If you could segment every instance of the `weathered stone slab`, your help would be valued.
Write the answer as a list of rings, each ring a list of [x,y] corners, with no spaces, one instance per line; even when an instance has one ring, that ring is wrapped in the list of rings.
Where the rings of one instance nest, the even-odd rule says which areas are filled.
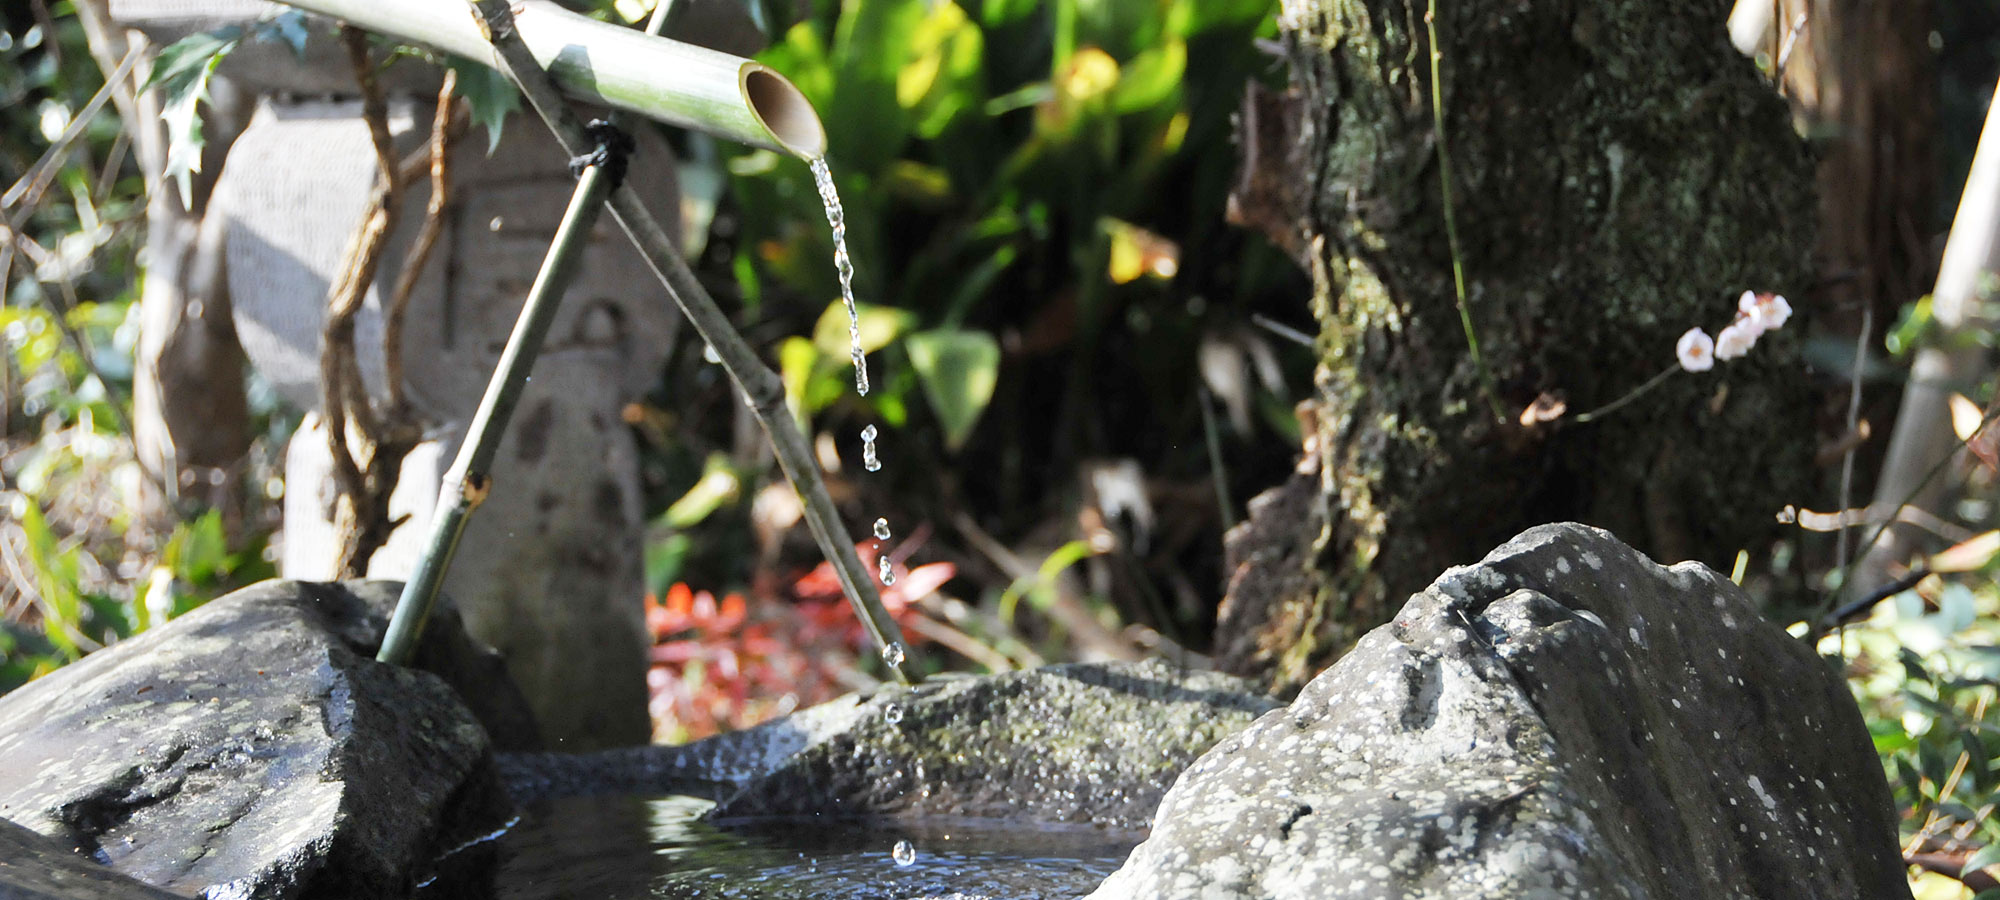
[[[1174,776],[1210,746],[1280,704],[1239,678],[1152,661],[1139,664],[1071,664],[983,677],[938,679],[914,688],[885,688],[867,696],[848,696],[766,725],[680,747],[649,747],[578,756],[517,756],[502,758],[510,782],[520,797],[599,792],[660,793],[705,785],[725,797],[711,814],[718,819],[769,817],[966,817],[1091,824],[1114,829],[1143,828]]]
[[[1729,580],[1696,563],[1661,568],[1602,531],[1571,524],[1532,528],[1474,566],[1452,569],[1304,689],[1295,702],[1218,745],[1184,774],[1162,802],[1150,836],[1093,898],[1621,898],[1752,897],[1767,900],[1908,897],[1888,789],[1859,713],[1842,682],[1803,644],[1761,619]]]
[[[220,897],[405,897],[447,851],[496,829],[510,814],[494,773],[487,733],[446,682],[428,672],[382,665],[372,660],[395,585],[266,582],[228,596],[0,697],[0,816],[69,845],[131,877],[175,892]],[[424,655],[445,664],[467,650],[449,614],[428,628]]]
[[[180,897],[123,875],[109,868],[78,855],[54,841],[4,819],[0,819],[0,900],[173,900]]]

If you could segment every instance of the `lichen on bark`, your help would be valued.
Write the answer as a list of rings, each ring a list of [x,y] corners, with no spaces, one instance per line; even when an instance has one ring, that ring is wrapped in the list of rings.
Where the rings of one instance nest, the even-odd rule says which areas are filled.
[[[1289,168],[1295,177],[1246,177],[1244,183],[1287,186],[1235,200],[1315,275],[1320,357],[1299,474],[1233,537],[1217,651],[1227,669],[1300,685],[1448,565],[1469,563],[1527,525],[1570,518],[1600,525],[1663,559],[1719,563],[1770,538],[1775,509],[1802,500],[1809,480],[1811,397],[1794,338],[1780,331],[1711,373],[1678,375],[1637,404],[1592,423],[1493,421],[1457,315],[1441,195],[1423,0],[1287,0],[1281,18],[1293,76],[1283,98],[1251,105],[1286,119],[1245,166]],[[1470,313],[1506,410],[1517,414],[1546,391],[1564,397],[1572,414],[1609,402],[1674,362],[1673,341],[1688,328],[1727,325],[1740,291],[1803,289],[1814,227],[1811,163],[1779,97],[1726,41],[1723,6],[1712,0],[1457,0],[1438,10],[1444,114]]]

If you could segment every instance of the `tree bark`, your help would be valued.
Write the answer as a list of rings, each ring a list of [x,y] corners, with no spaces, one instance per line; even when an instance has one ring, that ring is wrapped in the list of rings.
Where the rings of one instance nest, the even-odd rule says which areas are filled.
[[[1721,4],[1696,0],[1456,0],[1439,14],[1442,93],[1470,315],[1508,417],[1496,422],[1482,393],[1456,307],[1433,119],[1423,0],[1287,0],[1281,20],[1292,71],[1287,92],[1246,106],[1246,147],[1255,149],[1234,208],[1295,252],[1316,283],[1311,305],[1321,328],[1314,397],[1303,406],[1305,442],[1298,475],[1258,503],[1230,540],[1231,579],[1218,624],[1216,654],[1226,669],[1299,686],[1450,564],[1467,563],[1532,523],[1572,519],[1599,525],[1661,558],[1726,564],[1739,549],[1761,550],[1778,508],[1806,497],[1813,440],[1811,399],[1791,329],[1767,335],[1749,355],[1702,374],[1677,373],[1632,405],[1584,425],[1574,414],[1609,403],[1673,364],[1675,339],[1688,328],[1720,329],[1744,289],[1796,292],[1807,283],[1815,223],[1811,163],[1778,98],[1727,41]],[[1513,418],[1545,393],[1566,400],[1571,416],[1528,426]]]

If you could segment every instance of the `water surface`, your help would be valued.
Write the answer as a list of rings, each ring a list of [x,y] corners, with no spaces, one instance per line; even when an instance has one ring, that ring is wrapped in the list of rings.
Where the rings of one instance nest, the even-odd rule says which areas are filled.
[[[721,827],[698,820],[713,803],[699,798],[590,797],[561,799],[533,814],[503,840],[498,894],[506,900],[705,898],[904,900],[1056,900],[1086,895],[1122,863],[1139,836],[1074,827],[1006,825],[981,821],[933,822],[877,828],[839,821],[821,826],[798,822]],[[915,856],[906,866],[896,859],[896,846],[907,840]]]

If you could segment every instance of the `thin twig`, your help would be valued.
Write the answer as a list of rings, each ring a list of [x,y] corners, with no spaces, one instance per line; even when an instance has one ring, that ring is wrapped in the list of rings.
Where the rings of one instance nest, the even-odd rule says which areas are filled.
[[[388,417],[393,422],[405,419],[408,411],[403,378],[402,336],[409,303],[416,283],[442,230],[445,209],[449,200],[448,160],[452,147],[457,72],[447,68],[439,91],[430,144],[430,194],[423,223],[399,274],[385,318],[383,341],[386,386],[388,391]]]
[[[1212,406],[1213,398],[1205,384],[1198,388],[1199,401],[1202,415],[1205,445],[1209,455],[1212,479],[1222,525],[1225,532],[1232,530],[1237,525],[1229,492],[1227,476],[1224,465],[1218,427]]]
[[[1665,369],[1626,394],[1598,408],[1573,416],[1572,421],[1582,424],[1607,415],[1619,409],[1658,386],[1680,369],[1680,365],[1676,364]]]
[[[1990,426],[1996,418],[2000,418],[2000,409],[1983,417],[1979,427],[1958,442],[1929,468],[1919,481],[1885,518],[1884,522],[1859,546],[1863,548],[1873,547],[1888,529],[1898,521],[1902,513],[1949,465],[1983,429]],[[1856,559],[1849,561],[1841,570],[1842,576],[1838,589],[1829,592],[1820,615],[1815,617],[1809,640],[1815,644],[1823,631],[1822,624],[1831,612],[1840,592],[1849,589]]]
[[[1862,324],[1856,343],[1846,424],[1848,434],[1857,433],[1859,428],[1859,412],[1862,398],[1863,374],[1872,327],[1872,305],[1863,302],[1862,307]],[[1849,445],[1843,458],[1838,500],[1840,510],[1847,510],[1851,507],[1853,477],[1858,441]],[[1837,536],[1835,564],[1844,568],[1850,562],[1849,530],[1842,527]]]
[[[114,93],[143,55],[137,47],[127,52],[115,71],[107,76],[105,83],[30,169],[0,197],[0,211],[18,205],[21,209],[4,223],[9,234],[18,234],[24,227],[59,170],[58,162]],[[12,240],[0,247],[0,293],[9,282],[15,247]]]
[[[1871,591],[1868,595],[1839,608],[1826,616],[1819,624],[1822,632],[1839,628],[1881,602],[1914,587],[1932,574],[1927,567],[1919,566],[1894,581]]]
[[[1429,60],[1436,155],[1438,159],[1444,223],[1451,256],[1456,305],[1464,335],[1484,394],[1496,422],[1505,424],[1506,417],[1494,378],[1484,359],[1471,317],[1463,273],[1463,258],[1455,220],[1450,160],[1442,101],[1440,69],[1441,56],[1436,27],[1436,0],[1431,0],[1424,19],[1430,42]]]

